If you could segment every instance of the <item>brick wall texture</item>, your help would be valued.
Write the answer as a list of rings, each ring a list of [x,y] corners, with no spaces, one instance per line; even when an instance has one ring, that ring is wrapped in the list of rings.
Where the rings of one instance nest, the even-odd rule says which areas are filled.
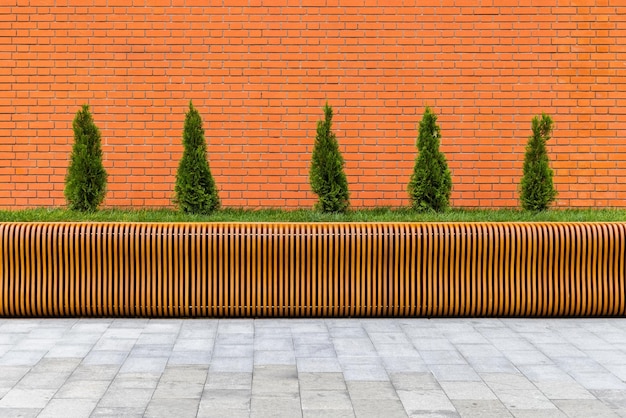
[[[626,207],[626,0],[29,0],[1,0],[0,5],[0,208],[64,206],[63,188],[72,142],[72,119],[83,103],[88,103],[102,134],[105,167],[109,174],[106,207],[171,207],[177,165],[182,153],[183,117],[191,99],[203,116],[211,166],[224,207],[311,207],[315,200],[307,180],[316,127],[326,100],[335,110],[334,128],[345,159],[352,207],[408,206],[406,189],[416,155],[417,125],[427,104],[439,115],[443,150],[448,158],[453,180],[452,205],[459,207],[518,207],[518,187],[532,116],[546,112],[555,119],[555,131],[548,148],[560,207]]]

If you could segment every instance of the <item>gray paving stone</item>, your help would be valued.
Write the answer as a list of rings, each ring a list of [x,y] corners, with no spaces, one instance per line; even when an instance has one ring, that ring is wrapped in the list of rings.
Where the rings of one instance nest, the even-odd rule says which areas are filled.
[[[156,388],[160,378],[160,375],[156,373],[119,373],[111,382],[110,389],[114,390],[135,389],[148,389],[152,390]]]
[[[179,338],[174,345],[173,350],[174,352],[183,351],[207,351],[211,352],[214,345],[214,339],[183,339]]]
[[[0,359],[0,367],[7,366],[33,366],[39,362],[43,357],[43,356],[47,354],[47,350],[39,350],[21,351],[13,349],[4,354]]]
[[[128,357],[120,369],[120,373],[162,373],[167,365],[168,358],[162,357]]]
[[[418,356],[412,356],[408,357],[400,356],[381,356],[382,363],[385,368],[389,373],[398,372],[428,372],[429,368],[424,362],[422,358]]]
[[[255,337],[255,333],[221,333],[216,336],[214,348],[216,344],[221,346],[226,345],[231,346],[238,345],[248,345],[253,346]]]
[[[169,418],[176,417],[176,418],[197,417],[199,406],[199,399],[152,399],[148,405],[144,414],[144,417],[149,418],[149,417],[156,418]]]
[[[588,357],[583,358],[577,357],[554,357],[554,364],[560,368],[568,373],[597,373],[599,374],[608,372],[606,368],[594,360]]]
[[[513,416],[502,403],[500,400],[463,400],[453,399],[452,402],[460,416],[463,418],[498,418],[511,417]]]
[[[510,350],[505,353],[505,356],[513,363],[518,366],[521,365],[548,365],[552,364],[552,360],[548,358],[545,354],[537,350]]]
[[[467,359],[472,368],[478,373],[507,373],[512,374],[519,373],[518,369],[510,360],[503,356],[495,357],[490,358],[486,357],[473,358],[471,357]]]
[[[573,380],[571,381],[539,381],[534,383],[548,399],[554,400],[557,399],[567,400],[588,399],[595,399],[595,397],[586,389]]]
[[[457,351],[447,350],[420,350],[419,354],[426,364],[431,365],[463,365],[468,363]]]
[[[142,335],[143,329],[143,325],[138,327],[112,327],[108,329],[103,333],[101,338],[104,340],[130,340],[136,342],[138,338]]]
[[[69,373],[42,372],[38,373],[31,372],[24,376],[16,386],[17,387],[23,389],[57,389],[61,387],[69,377]]]
[[[437,390],[441,389],[440,383],[438,381],[433,375],[432,373],[392,373],[390,375],[391,381],[395,389],[408,391],[417,390]]]
[[[219,342],[215,345],[214,352],[214,357],[219,358],[244,357],[253,357],[253,346],[250,344],[243,345],[239,345],[229,344],[230,345],[220,344]]]
[[[257,340],[270,339],[286,339],[293,340],[291,330],[287,323],[282,327],[279,322],[268,321],[264,322],[259,320],[255,322],[255,326],[254,337],[256,343]]]
[[[85,408],[97,402],[91,416],[274,416],[446,416],[602,416],[626,416],[626,350],[626,319],[436,319],[407,318],[401,319],[360,319],[158,320],[67,319],[24,320],[0,319],[0,417],[24,414],[58,416],[84,399]]]
[[[109,338],[102,338],[93,346],[93,350],[98,351],[119,351],[128,352],[132,349],[136,342],[136,339]]]
[[[292,351],[265,350],[263,351],[259,350],[254,352],[254,362],[255,366],[260,365],[296,365],[296,358],[294,352]]]
[[[526,339],[522,338],[518,335],[511,332],[511,336],[507,337],[489,338],[489,342],[495,346],[501,352],[506,355],[510,351],[534,351],[538,349]]]
[[[212,359],[212,351],[175,351],[169,356],[168,361],[168,365],[209,365]]]
[[[222,357],[216,357],[212,357],[209,371],[210,373],[221,372],[235,372],[233,373],[241,372],[252,372],[254,367],[253,360],[252,356],[248,357],[232,357],[228,358]]]
[[[393,355],[405,357],[412,357],[419,356],[419,352],[409,343],[404,344],[396,343],[378,343],[374,345],[377,352],[380,356],[391,356]]]
[[[418,337],[418,338],[412,340],[413,345],[420,351],[437,351],[446,350],[446,351],[455,349],[454,345],[446,338],[422,338]]]
[[[368,364],[348,364],[342,366],[344,377],[346,381],[388,381],[389,377],[387,372],[382,365]]]
[[[252,398],[250,389],[205,389],[200,400],[199,415],[206,415],[212,410],[223,410],[246,411],[250,411],[250,403]]]
[[[378,418],[382,417],[389,418],[406,418],[408,415],[404,408],[402,403],[400,400],[374,399],[360,399],[352,401],[354,411],[356,418]]]
[[[201,403],[201,406],[198,411],[197,417],[202,418],[222,418],[226,417],[233,418],[249,418],[250,414],[249,409],[228,409],[206,408],[208,407],[203,408]]]
[[[567,373],[555,365],[520,365],[517,369],[521,372],[530,380],[534,382],[570,381],[574,379]]]
[[[568,418],[563,412],[559,410],[554,410],[530,409],[526,410],[523,409],[519,410],[512,410],[511,412],[515,418]]]
[[[329,342],[329,343],[310,344],[300,343],[295,343],[295,353],[296,357],[300,358],[304,357],[323,358],[333,358],[337,355],[334,348],[333,344]]]
[[[409,415],[424,414],[431,412],[435,413],[456,412],[454,405],[450,401],[446,394],[443,390],[414,390],[410,391],[404,390],[398,390],[397,393],[405,409]]]
[[[598,399],[593,399],[589,400],[554,400],[553,403],[567,416],[571,418],[587,418],[592,417],[613,418],[617,418],[619,415],[608,406]]]
[[[332,339],[330,333],[311,333],[299,334],[297,333],[292,335],[292,338],[295,346],[299,344],[332,344]]]
[[[82,360],[73,358],[63,358],[59,359],[51,358],[44,358],[37,363],[33,368],[32,366],[31,372],[38,373],[43,372],[70,373],[74,371],[78,367]]]
[[[59,390],[54,396],[55,399],[94,399],[99,400],[104,394],[110,385],[110,381],[106,380],[71,380],[64,383]]]
[[[351,399],[388,399],[397,400],[398,396],[394,387],[390,381],[348,381],[347,386],[349,393]]]
[[[349,410],[353,407],[347,391],[325,390],[304,390],[300,392],[301,406],[302,410],[334,410],[338,409],[343,410]]]
[[[486,357],[488,358],[501,357],[503,354],[496,348],[492,345],[487,342],[485,343],[475,344],[463,343],[459,344],[455,344],[456,349],[462,356],[467,358],[472,357],[482,358]]]
[[[223,389],[238,390],[251,390],[252,386],[252,373],[228,373],[212,372],[208,375],[204,390],[219,390]]]
[[[25,333],[12,333],[6,332],[8,333],[0,334],[0,344],[4,346],[6,345],[10,348],[14,347],[15,345],[19,343],[22,339],[27,338],[27,334]]]
[[[317,373],[299,372],[298,375],[299,386],[301,391],[306,390],[310,391],[323,390],[331,390],[342,391],[348,389],[342,373]]]
[[[179,319],[151,319],[143,328],[142,334],[156,333],[161,335],[172,334],[178,334],[180,330],[183,321]]]
[[[145,408],[143,407],[103,407],[97,406],[93,411],[91,417],[94,418],[117,418],[121,417],[128,418],[141,418],[144,416]]]
[[[232,319],[230,320],[220,320],[218,325],[217,332],[219,334],[238,333],[246,333],[250,334],[254,333],[254,321],[249,319]]]
[[[119,365],[87,365],[83,363],[78,366],[77,367],[70,376],[68,380],[101,380],[110,381],[114,378],[117,373],[119,369]]]
[[[479,381],[482,380],[472,366],[468,365],[460,365],[438,364],[433,364],[428,366],[433,375],[440,381]]]
[[[184,382],[205,384],[208,373],[208,365],[202,367],[185,365],[168,365],[161,375],[160,382]]]
[[[16,383],[29,372],[31,368],[27,366],[0,366],[0,385],[4,386],[7,384],[12,386]]]
[[[14,408],[4,407],[0,406],[0,416],[4,418],[35,418],[40,414],[41,410],[40,408]]]
[[[278,394],[282,396],[288,396],[297,395],[299,391],[299,386],[297,370],[295,366],[257,366],[254,370],[252,385],[252,392],[253,396],[265,396]]]
[[[481,376],[485,383],[495,392],[513,390],[535,390],[536,388],[532,382],[522,374],[498,373],[482,373]]]
[[[302,411],[304,418],[354,418],[355,416],[354,412],[352,408],[344,410],[334,409],[333,410],[323,409],[318,410],[312,409],[306,409]]]
[[[368,336],[374,345],[381,344],[407,345],[409,345],[412,343],[404,332],[400,330],[401,331],[379,332],[368,332]]]
[[[58,344],[53,347],[45,354],[45,358],[82,358],[88,355],[92,348],[92,344],[80,344],[73,343],[69,344]]]
[[[308,372],[319,373],[326,373],[341,372],[342,370],[341,366],[337,358],[331,358],[327,357],[325,358],[297,358],[297,367],[299,372],[304,373]]]
[[[141,345],[167,345],[173,347],[176,341],[177,337],[177,333],[160,334],[155,332],[153,333],[143,333],[137,338],[136,344]]]
[[[84,358],[83,363],[85,365],[122,365],[126,359],[129,353],[117,351],[92,351]]]
[[[546,409],[553,410],[557,409],[556,406],[537,389],[505,389],[494,391],[502,403],[510,410],[529,410]]]
[[[4,395],[4,396],[0,401],[0,408],[12,408],[25,409],[36,408],[40,409],[44,408],[55,393],[57,389],[42,389],[26,388],[26,389],[14,387]]]
[[[203,392],[204,387],[204,383],[196,383],[176,381],[159,381],[159,382],[152,396],[153,399],[197,399],[199,400]]]
[[[173,345],[169,344],[135,344],[133,348],[128,355],[128,358],[168,358],[172,355],[172,351]]]
[[[603,373],[569,372],[580,385],[589,390],[626,390],[626,383],[607,371]]]
[[[250,415],[251,418],[260,417],[302,417],[302,411],[300,397],[296,395],[294,396],[282,396],[278,397],[274,396],[252,396]]]
[[[368,338],[334,338],[333,343],[337,356],[371,356],[376,355],[376,350],[371,342]]]
[[[30,337],[22,339],[14,346],[14,350],[19,351],[29,351],[48,350],[54,346],[56,342],[60,337],[52,338],[34,338]]]
[[[449,382],[440,382],[441,386],[450,400],[494,400],[498,399],[491,389],[487,385],[482,382]]]
[[[154,391],[153,389],[133,388],[118,388],[111,386],[100,400],[98,407],[129,408],[145,408],[152,397]]]
[[[622,390],[591,390],[591,394],[592,393],[599,399],[614,409],[626,409],[626,391]]]
[[[273,350],[280,351],[294,351],[294,344],[292,340],[291,336],[280,338],[272,337],[259,337],[255,336],[253,347],[255,351],[269,351]]]
[[[41,412],[38,418],[78,418],[89,417],[92,412],[95,408],[98,401],[95,399],[52,399]]]

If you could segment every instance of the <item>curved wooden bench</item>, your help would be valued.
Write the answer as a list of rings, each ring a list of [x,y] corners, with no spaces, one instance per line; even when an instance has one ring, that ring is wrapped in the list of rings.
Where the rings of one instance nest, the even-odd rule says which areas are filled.
[[[397,223],[302,224],[258,223],[147,224],[139,223],[0,223],[0,316],[228,316],[232,317],[301,316],[616,316],[625,314],[626,224],[620,223]]]

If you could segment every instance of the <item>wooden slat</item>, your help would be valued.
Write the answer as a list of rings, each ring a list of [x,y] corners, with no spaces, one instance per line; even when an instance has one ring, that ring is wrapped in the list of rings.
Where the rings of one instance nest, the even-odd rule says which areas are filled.
[[[542,223],[484,224],[223,224],[3,223],[0,228],[0,316],[442,316],[612,316],[625,314],[626,223],[552,224]]]

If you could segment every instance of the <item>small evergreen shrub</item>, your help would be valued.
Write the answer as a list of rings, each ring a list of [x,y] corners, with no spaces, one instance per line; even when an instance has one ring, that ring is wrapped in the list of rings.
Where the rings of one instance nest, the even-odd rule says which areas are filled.
[[[439,212],[444,210],[448,207],[452,184],[451,177],[444,154],[439,151],[440,139],[440,128],[436,123],[437,117],[430,108],[426,107],[423,117],[419,125],[419,133],[417,145],[419,151],[408,187],[408,191],[413,209],[419,211],[425,211],[430,210]]]
[[[102,202],[106,193],[107,174],[102,163],[101,136],[89,110],[89,106],[86,104],[77,112],[73,122],[74,142],[70,158],[70,162],[65,180],[64,193],[69,209],[85,212],[94,212]]]
[[[327,102],[324,108],[325,118],[317,123],[317,132],[312,155],[312,163],[310,168],[309,179],[313,191],[318,197],[318,201],[314,207],[318,210],[325,213],[345,213],[349,207],[349,195],[347,179],[344,170],[344,160],[339,149],[338,142],[335,135],[332,131],[332,121],[333,111]]]
[[[550,139],[553,127],[553,119],[548,115],[542,114],[541,120],[537,115],[532,119],[532,136],[530,136],[526,148],[525,158],[523,168],[523,176],[521,180],[521,188],[520,199],[523,209],[533,211],[541,211],[546,210],[555,199],[557,194],[556,190],[553,185],[553,172],[549,166],[549,159],[547,154],[546,143]]]
[[[189,109],[185,116],[183,139],[184,151],[177,172],[175,188],[175,202],[180,210],[185,213],[196,214],[209,214],[221,207],[216,185],[212,176],[207,158],[207,149],[201,117],[190,100]]]

